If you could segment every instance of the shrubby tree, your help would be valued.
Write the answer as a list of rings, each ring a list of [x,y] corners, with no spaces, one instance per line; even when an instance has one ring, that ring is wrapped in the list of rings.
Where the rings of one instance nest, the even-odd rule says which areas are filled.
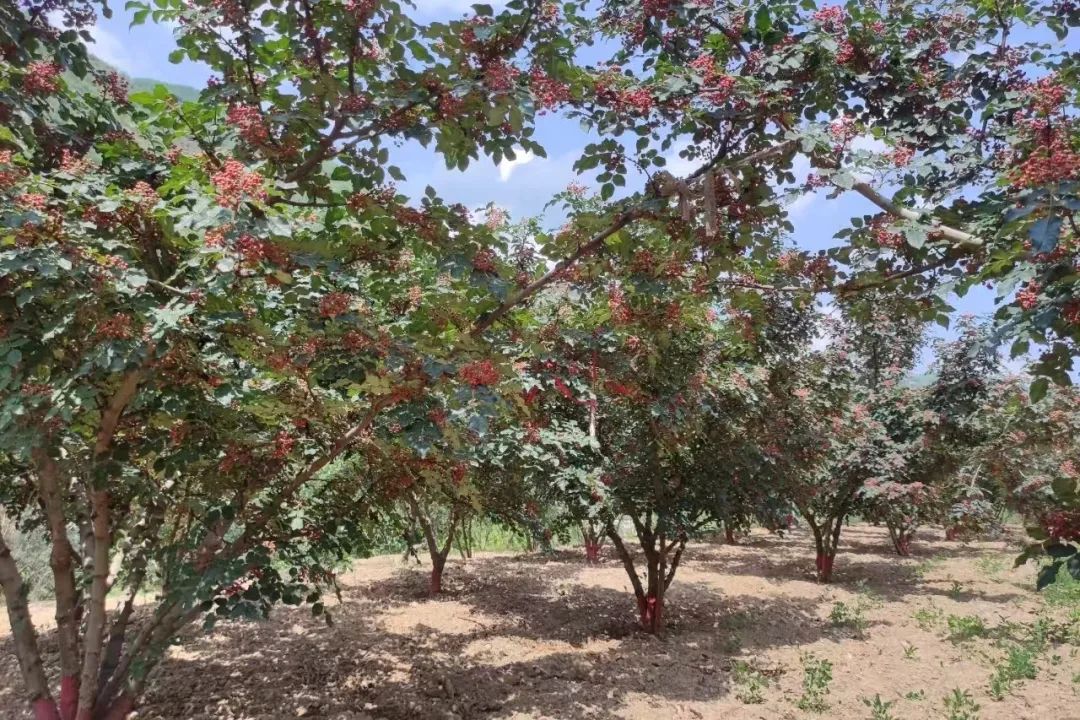
[[[378,459],[401,448],[422,459],[448,427],[481,435],[508,411],[519,334],[531,333],[530,301],[558,280],[582,278],[640,299],[651,324],[641,357],[668,358],[678,373],[646,368],[642,408],[619,398],[611,410],[650,430],[642,454],[615,455],[631,438],[597,438],[605,458],[627,464],[627,504],[663,552],[676,551],[703,499],[682,496],[709,413],[746,404],[757,387],[733,384],[739,357],[705,364],[708,334],[738,326],[705,319],[717,288],[844,293],[884,285],[924,299],[920,314],[944,316],[947,289],[984,281],[1027,284],[1002,316],[1026,340],[1052,343],[1037,371],[1062,382],[1075,347],[1072,197],[1075,78],[1072,56],[1016,42],[1015,25],[1045,26],[1064,36],[1078,19],[1071,4],[1025,3],[1003,16],[980,4],[803,7],[779,2],[750,7],[676,2],[511,2],[497,14],[482,4],[462,20],[421,26],[393,0],[305,3],[288,9],[263,0],[129,2],[136,21],[168,21],[176,27],[177,58],[205,63],[216,75],[196,103],[181,103],[163,90],[126,96],[122,79],[93,65],[80,38],[98,6],[84,0],[33,1],[0,7],[0,161],[1,225],[0,450],[24,471],[4,483],[4,503],[51,538],[61,680],[57,698],[47,681],[18,566],[0,544],[0,575],[28,699],[39,719],[124,717],[173,638],[195,620],[264,615],[276,601],[312,603],[340,559],[363,549],[386,490],[375,481]],[[599,172],[600,202],[568,209],[568,226],[534,241],[540,260],[527,268],[516,265],[496,217],[480,224],[430,190],[419,200],[397,194],[390,146],[412,140],[432,148],[452,168],[544,150],[532,138],[538,111],[560,111],[599,133],[576,167]],[[815,168],[807,184],[857,192],[878,207],[829,255],[793,257],[795,289],[770,287],[774,252],[789,224],[780,187],[802,181],[789,172],[800,154]],[[693,273],[657,301],[631,279],[634,256],[641,265]],[[650,589],[640,588],[651,626],[659,623],[669,568],[651,557]],[[644,507],[656,475],[644,478],[650,463],[675,480],[650,499],[666,509],[662,526]],[[698,168],[685,179],[656,172],[676,144]],[[576,50],[594,39],[612,62],[582,67]],[[144,617],[133,614],[133,598],[152,578],[159,593]],[[615,202],[633,167],[648,177],[648,185]],[[372,475],[346,480],[334,464],[347,458]],[[700,399],[680,393],[698,369],[706,370]],[[106,595],[124,590],[120,611],[106,612]],[[626,383],[629,367],[615,364],[614,381]],[[879,139],[886,149],[866,151],[863,137]]]

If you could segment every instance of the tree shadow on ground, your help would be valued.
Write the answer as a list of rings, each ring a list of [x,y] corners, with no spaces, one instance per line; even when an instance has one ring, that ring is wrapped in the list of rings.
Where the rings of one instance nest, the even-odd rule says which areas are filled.
[[[991,593],[952,588],[949,580],[928,580],[926,563],[959,558],[976,559],[1001,555],[1002,550],[963,544],[946,545],[935,538],[930,529],[924,532],[931,537],[916,545],[912,556],[902,557],[894,552],[885,535],[862,526],[844,527],[832,581],[828,586],[871,593],[887,601],[900,601],[910,596],[940,596],[959,601],[974,600],[1008,602],[1026,597],[1023,593]],[[695,545],[687,552],[686,565],[721,574],[753,576],[775,583],[795,581],[815,582],[813,540],[806,530],[798,529],[781,536],[771,536],[763,554],[760,544],[743,543],[732,545]]]
[[[618,589],[578,582],[582,564],[550,562],[545,576],[533,567],[495,558],[472,560],[452,597],[416,602],[415,572],[349,587],[344,603],[333,609],[333,628],[303,610],[277,611],[269,623],[224,623],[209,637],[195,637],[161,667],[159,682],[147,697],[139,718],[169,720],[245,717],[288,718],[308,716],[347,719],[483,718],[533,712],[569,720],[617,717],[628,701],[706,702],[729,694],[732,652],[808,643],[827,636],[814,600],[724,595],[704,584],[674,581],[671,590],[666,633],[657,638],[636,630],[633,596]]]
[[[693,578],[693,570],[781,579],[811,580],[812,550],[805,532],[781,538],[768,538],[766,553],[758,545],[694,545],[687,552],[684,578],[676,577],[669,594],[666,634],[657,638],[637,630],[633,595],[620,587],[628,584],[612,556],[595,572],[574,550],[555,555],[479,557],[448,567],[445,596],[426,598],[426,570],[405,567],[377,579],[351,581],[332,613],[332,627],[303,609],[276,609],[270,621],[224,623],[208,636],[193,631],[160,668],[138,716],[143,720],[319,717],[339,720],[474,719],[534,713],[571,720],[618,718],[629,704],[656,703],[657,718],[676,704],[724,699],[732,692],[730,671],[735,653],[746,659],[769,649],[805,645],[821,639],[840,639],[841,633],[822,618],[830,598],[821,593],[793,595],[728,594]],[[850,562],[838,561],[840,588],[869,590],[889,600],[916,594],[956,595],[918,577],[916,560],[899,561],[887,545],[853,554]],[[55,666],[55,640],[45,637],[49,664]]]

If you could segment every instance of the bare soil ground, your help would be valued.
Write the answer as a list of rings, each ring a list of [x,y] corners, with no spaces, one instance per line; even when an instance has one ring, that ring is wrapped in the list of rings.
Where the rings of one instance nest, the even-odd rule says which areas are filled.
[[[950,718],[943,701],[956,687],[970,692],[981,720],[1080,719],[1080,631],[1075,608],[1049,607],[1032,589],[1033,568],[1011,569],[1015,547],[1005,542],[945,543],[939,530],[922,530],[912,558],[896,557],[882,529],[858,526],[846,528],[833,586],[813,583],[811,541],[799,530],[782,539],[757,533],[735,545],[692,544],[670,592],[665,635],[654,638],[636,630],[632,593],[620,564],[609,555],[600,566],[586,566],[580,551],[563,551],[554,557],[484,554],[464,563],[457,557],[448,564],[441,598],[426,598],[426,570],[389,556],[360,561],[343,580],[343,602],[332,606],[333,627],[304,610],[279,609],[267,623],[227,623],[208,636],[195,634],[172,650],[136,717],[147,720],[245,720],[307,717],[337,720],[424,720],[703,719],[872,718],[864,699],[880,696],[896,719]],[[1017,680],[999,701],[990,697],[990,678],[1011,647],[1035,648],[1036,678]],[[0,625],[0,717],[23,720],[17,667],[5,625]],[[824,710],[800,709],[806,653],[833,663]],[[986,628],[969,639],[949,638],[951,615],[955,631],[965,624],[954,618],[977,616]],[[34,614],[47,628],[51,609],[44,604]],[[44,630],[51,663],[55,648]]]

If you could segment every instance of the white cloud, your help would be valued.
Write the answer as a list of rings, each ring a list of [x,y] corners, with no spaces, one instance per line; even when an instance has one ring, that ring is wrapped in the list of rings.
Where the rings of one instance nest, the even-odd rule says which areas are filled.
[[[505,183],[509,181],[514,171],[517,167],[526,165],[533,161],[536,157],[532,151],[526,151],[521,153],[517,153],[515,159],[511,160],[504,160],[497,165],[498,169],[500,181]]]

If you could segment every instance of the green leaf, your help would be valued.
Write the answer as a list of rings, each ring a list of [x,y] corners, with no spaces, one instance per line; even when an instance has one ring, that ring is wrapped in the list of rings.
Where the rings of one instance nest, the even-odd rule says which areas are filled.
[[[1048,378],[1044,377],[1038,377],[1031,385],[1029,389],[1030,398],[1032,402],[1038,402],[1044,398],[1048,390],[1049,382]]]
[[[1060,561],[1056,561],[1042,568],[1038,574],[1036,584],[1036,588],[1039,592],[1055,581],[1059,570],[1063,563]]]
[[[1055,543],[1045,547],[1045,550],[1048,555],[1056,560],[1062,560],[1076,554],[1076,548],[1073,546],[1060,543]]]
[[[1051,253],[1057,246],[1062,224],[1062,217],[1053,215],[1041,219],[1032,224],[1029,230],[1029,236],[1032,242],[1032,246],[1035,251],[1041,253]]]

